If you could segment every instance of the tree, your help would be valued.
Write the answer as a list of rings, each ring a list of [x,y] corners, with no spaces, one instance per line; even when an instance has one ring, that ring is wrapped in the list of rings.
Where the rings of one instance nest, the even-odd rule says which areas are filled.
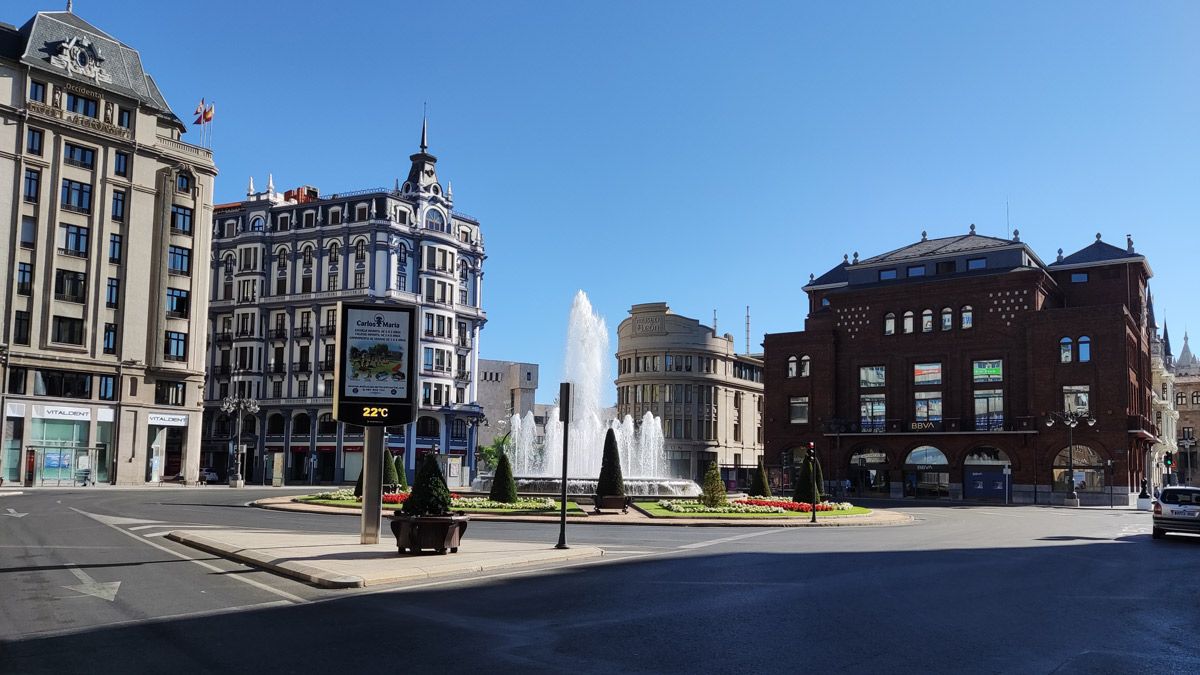
[[[619,451],[615,434],[611,428],[607,432],[605,437],[601,469],[596,490],[598,496],[625,496],[625,492],[621,468]]]
[[[395,458],[394,464],[398,480],[397,484],[400,492],[407,491],[409,487],[407,479],[406,470],[404,463],[404,455],[397,455]]]
[[[451,500],[450,493],[435,455],[427,454],[418,470],[414,480],[412,493],[403,506],[403,514],[412,516],[433,515],[444,515],[450,511]]]
[[[383,473],[382,482],[384,486],[392,485],[393,486],[398,483],[398,478],[395,464],[389,453],[385,451],[383,458]]]
[[[489,498],[494,501],[505,503],[514,503],[518,500],[517,487],[513,475],[511,465],[506,453],[501,452],[497,467],[493,477]]]
[[[706,506],[712,507],[723,506],[727,504],[727,495],[724,482],[721,477],[719,466],[716,461],[711,461],[705,473],[702,484],[702,492],[699,501]]]
[[[757,496],[768,497],[772,496],[763,459],[760,455],[758,459],[758,465],[752,481],[750,492],[751,496]]]

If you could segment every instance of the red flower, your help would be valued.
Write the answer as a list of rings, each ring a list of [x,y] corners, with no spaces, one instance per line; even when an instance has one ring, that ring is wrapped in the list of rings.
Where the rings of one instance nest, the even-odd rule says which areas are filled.
[[[383,504],[403,504],[409,497],[411,493],[405,493],[392,493],[383,495]]]

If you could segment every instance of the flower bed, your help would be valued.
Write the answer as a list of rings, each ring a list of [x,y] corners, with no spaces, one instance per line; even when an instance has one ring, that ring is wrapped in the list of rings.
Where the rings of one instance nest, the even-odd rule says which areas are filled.
[[[482,497],[458,497],[452,499],[453,508],[466,509],[488,509],[511,510],[547,510],[559,508],[559,503],[555,500],[548,498],[520,498],[515,502],[511,503],[499,502]]]
[[[710,507],[693,500],[660,500],[657,504],[662,508],[669,511],[680,513],[782,513],[786,510],[777,506],[770,506],[741,503],[743,500],[722,506]]]
[[[759,506],[769,506],[778,507],[783,510],[810,513],[813,509],[813,505],[808,503],[785,500],[757,498],[748,498],[736,500],[732,503]],[[816,505],[817,513],[844,510],[849,510],[854,508],[853,504],[846,502],[835,503],[831,502],[823,502]]]

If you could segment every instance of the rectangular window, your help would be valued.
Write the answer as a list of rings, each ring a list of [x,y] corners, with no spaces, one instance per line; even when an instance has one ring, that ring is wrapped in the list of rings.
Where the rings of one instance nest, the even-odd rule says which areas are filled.
[[[86,273],[68,270],[57,269],[55,275],[55,299],[69,302],[82,303],[86,301],[87,282]]]
[[[110,263],[120,264],[123,257],[123,244],[122,235],[114,233],[110,235],[110,245],[108,255]]]
[[[31,203],[36,203],[39,201],[40,187],[40,171],[36,169],[26,169],[24,175],[24,200]]]
[[[186,360],[187,354],[187,334],[182,332],[172,331],[165,331],[164,357],[168,360],[177,361]]]
[[[114,156],[114,173],[119,176],[128,177],[129,173],[129,155],[126,153],[117,151]]]
[[[1073,283],[1084,283],[1088,282],[1089,278],[1088,273],[1084,272],[1078,272],[1070,274],[1070,281]]]
[[[807,424],[809,421],[809,397],[805,396],[801,397],[790,397],[789,403],[790,421],[793,424]]]
[[[105,323],[104,327],[103,342],[103,350],[105,354],[116,354],[117,350],[117,325],[113,323]]]
[[[303,379],[302,379],[297,382],[297,395],[302,398],[308,396],[308,381]]]
[[[185,405],[185,382],[163,381],[160,380],[155,383],[155,405],[162,405],[181,406]]]
[[[191,181],[190,176],[182,173],[177,175],[176,180],[176,191],[183,193],[189,192],[191,188]]]
[[[26,393],[27,369],[19,367],[10,367],[8,370],[8,393],[23,395]]]
[[[120,279],[110,277],[107,281],[106,298],[106,307],[115,309],[119,307],[120,286]]]
[[[272,383],[272,398],[278,399],[282,397],[282,384],[283,384],[281,380],[277,380]]]
[[[883,432],[886,427],[886,415],[885,394],[860,394],[860,425],[863,432]]]
[[[60,254],[69,255],[75,257],[87,257],[89,253],[89,242],[90,244],[89,228],[81,226],[64,224],[59,227],[62,234],[62,241],[63,245],[59,250]]]
[[[32,289],[32,265],[29,263],[18,263],[16,278],[16,290],[17,294],[27,296],[31,295]]]
[[[33,155],[41,155],[44,135],[43,131],[39,129],[29,128],[27,131],[26,148],[26,152]]]
[[[168,318],[188,318],[190,307],[190,292],[184,289],[168,288],[166,292],[166,296],[167,306],[166,310]]]
[[[921,277],[925,276],[926,269],[924,265],[916,265],[907,267],[907,277],[911,278],[914,277]]]
[[[952,260],[948,261],[943,261],[935,263],[935,274],[939,275],[946,274],[953,274],[956,270],[956,265],[955,261]]]
[[[922,364],[914,364],[914,385],[940,385],[942,382],[942,368],[941,363],[924,363]]]
[[[93,118],[97,117],[97,101],[93,99],[72,93],[67,93],[67,112],[71,112]]]
[[[100,375],[98,378],[98,400],[109,401],[115,400],[115,378],[111,375]]]
[[[865,366],[860,368],[860,387],[867,388],[885,387],[886,375],[886,366]]]
[[[973,382],[980,383],[999,382],[1003,380],[1003,362],[999,359],[993,359],[991,360],[977,360],[973,361]]]
[[[90,374],[77,372],[36,369],[34,373],[34,395],[67,398],[88,399],[92,398],[92,378]]]
[[[937,392],[915,392],[915,414],[914,419],[918,422],[940,422],[942,419],[942,395],[940,391]]]
[[[131,124],[131,110],[124,108],[119,108],[117,116],[117,125],[122,128],[129,129]]]
[[[16,310],[14,317],[13,340],[15,344],[26,345],[30,345],[30,315],[28,311]]]
[[[62,181],[61,204],[63,209],[82,213],[90,213],[91,207],[92,185],[65,179]]]
[[[1089,403],[1090,387],[1087,385],[1069,385],[1063,387],[1063,410],[1067,412],[1086,412],[1090,410]]]
[[[46,91],[45,84],[35,80],[31,80],[29,90],[29,100],[44,103]]]
[[[21,237],[20,244],[22,248],[32,249],[36,249],[36,239],[37,227],[35,219],[30,216],[23,216],[21,226]]]
[[[975,431],[996,431],[1003,430],[1004,424],[1003,390],[997,389],[988,389],[984,390],[975,390],[974,395]]]
[[[126,192],[119,190],[115,190],[113,194],[111,214],[111,218],[115,221],[121,222],[125,220],[125,204]]]
[[[94,149],[74,144],[69,142],[64,144],[64,162],[69,165],[90,169],[94,167],[95,153]]]
[[[975,258],[967,260],[967,270],[974,270],[985,269],[987,261],[986,258]]]
[[[878,273],[878,278],[880,281],[889,280],[893,280],[897,278],[897,269],[887,269],[885,270],[880,270]]]
[[[192,221],[193,211],[191,208],[176,205],[172,206],[171,227],[173,233],[190,235],[192,232]]]
[[[169,246],[168,253],[168,270],[170,274],[186,276],[190,276],[190,258],[191,250],[185,247],[173,246]]]
[[[354,289],[360,289],[365,288],[365,272],[361,271],[356,271],[354,278]]]
[[[82,319],[58,316],[54,316],[52,322],[52,329],[51,342],[76,345],[82,345],[83,341],[84,323]]]

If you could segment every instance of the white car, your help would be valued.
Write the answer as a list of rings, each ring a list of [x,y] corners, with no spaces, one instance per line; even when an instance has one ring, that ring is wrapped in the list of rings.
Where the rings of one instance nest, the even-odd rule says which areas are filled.
[[[1200,488],[1174,486],[1164,488],[1160,496],[1153,504],[1153,521],[1152,538],[1159,539],[1168,532],[1200,534]]]

